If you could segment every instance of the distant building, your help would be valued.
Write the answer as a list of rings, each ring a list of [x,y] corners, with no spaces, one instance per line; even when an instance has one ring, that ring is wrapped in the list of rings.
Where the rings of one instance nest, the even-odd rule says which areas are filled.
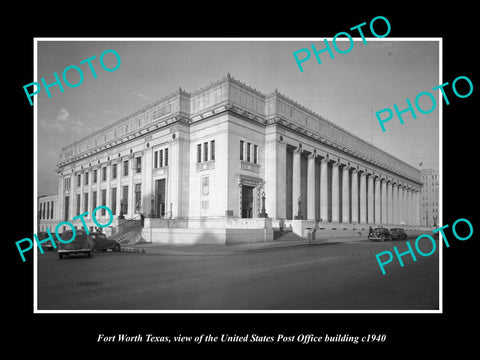
[[[51,232],[54,232],[56,226],[59,221],[58,210],[58,194],[52,195],[43,195],[38,197],[37,218],[37,233],[42,231],[46,231],[47,227]]]
[[[421,225],[428,227],[437,227],[439,220],[439,174],[438,170],[434,169],[422,169],[421,172],[421,179],[423,186],[421,193]]]

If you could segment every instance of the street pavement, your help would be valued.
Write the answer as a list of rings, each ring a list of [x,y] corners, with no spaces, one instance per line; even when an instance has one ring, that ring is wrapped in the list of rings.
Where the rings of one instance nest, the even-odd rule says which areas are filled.
[[[407,249],[405,241],[385,242],[349,242],[315,245],[300,241],[242,245],[174,245],[138,244],[131,246],[136,252],[98,253],[92,258],[75,257],[59,260],[56,251],[38,255],[38,310],[99,310],[104,311],[141,310],[325,310],[436,310],[439,306],[439,265],[438,250],[429,257],[418,256],[415,263],[409,255],[403,257],[404,268],[395,260],[385,266],[386,275],[382,274],[375,257],[378,252],[392,250],[396,245],[401,253]]]

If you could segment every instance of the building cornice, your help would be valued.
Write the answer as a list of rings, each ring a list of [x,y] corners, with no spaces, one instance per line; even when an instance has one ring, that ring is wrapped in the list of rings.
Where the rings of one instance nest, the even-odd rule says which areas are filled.
[[[164,97],[124,117],[93,133],[78,140],[62,149],[63,158],[58,167],[63,166],[109,149],[116,146],[135,139],[176,122],[188,124],[204,120],[223,112],[228,111],[260,124],[266,125],[275,123],[335,149],[339,150],[354,157],[368,161],[375,165],[396,173],[400,171],[401,175],[414,181],[420,181],[420,170],[389,154],[355,135],[281,93],[276,88],[271,94],[266,95],[234,78],[229,73],[224,77],[190,94],[180,88]],[[214,87],[223,90],[222,100],[206,102],[197,107],[194,114],[190,110],[192,98],[205,94],[206,99],[213,91]],[[242,90],[232,92],[232,87]],[[282,114],[287,110],[292,113]]]

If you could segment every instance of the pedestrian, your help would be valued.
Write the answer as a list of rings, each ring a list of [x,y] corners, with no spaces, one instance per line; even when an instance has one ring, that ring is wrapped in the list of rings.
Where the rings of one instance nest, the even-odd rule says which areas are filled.
[[[279,226],[281,234],[283,235],[283,231],[285,224],[285,222],[283,218],[281,218],[279,222]]]

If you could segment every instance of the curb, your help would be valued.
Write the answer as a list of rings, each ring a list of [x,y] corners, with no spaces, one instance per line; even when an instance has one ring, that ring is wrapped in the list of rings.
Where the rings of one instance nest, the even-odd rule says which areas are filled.
[[[369,242],[369,239],[357,239],[353,240],[341,239],[329,239],[325,241],[307,242],[309,241],[295,241],[283,243],[280,242],[254,243],[258,245],[251,246],[233,245],[224,245],[224,247],[217,249],[211,249],[210,251],[203,249],[182,249],[181,247],[177,248],[163,248],[160,246],[154,246],[150,248],[151,243],[146,243],[147,247],[140,247],[133,246],[121,247],[121,252],[136,253],[142,253],[152,255],[175,256],[215,256],[236,255],[248,253],[264,252],[270,250],[281,249],[304,246],[315,246],[356,243]]]
[[[123,252],[143,253],[145,253],[147,249],[143,248],[125,247],[121,247],[120,251]]]
[[[121,249],[121,251],[126,252],[147,253],[151,255],[178,256],[214,256],[237,255],[247,253],[252,253],[261,252],[278,249],[282,249],[294,247],[307,246],[329,245],[337,242],[319,243],[312,243],[304,241],[300,241],[298,242],[294,242],[283,244],[267,243],[270,245],[264,246],[242,247],[234,248],[235,245],[229,247],[228,245],[220,250],[212,249],[211,251],[207,251],[204,249],[193,249],[185,250],[180,248],[176,249],[168,248],[170,249],[162,249],[158,247],[152,249],[140,247],[126,247]]]

